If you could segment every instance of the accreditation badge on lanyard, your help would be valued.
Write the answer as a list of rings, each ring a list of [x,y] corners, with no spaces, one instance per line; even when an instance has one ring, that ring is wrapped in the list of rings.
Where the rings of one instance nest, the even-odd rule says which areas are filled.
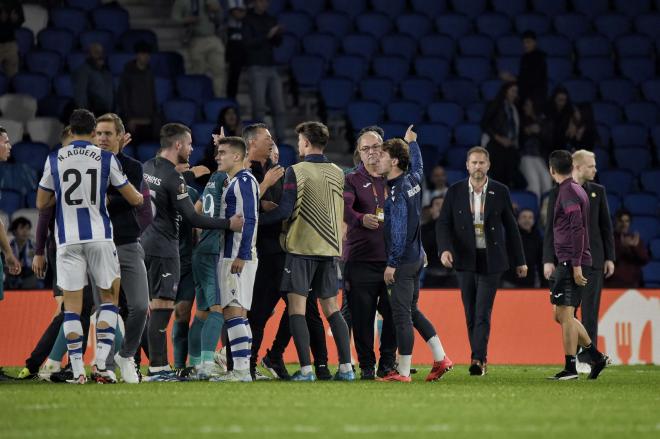
[[[478,239],[485,238],[484,225],[484,212],[486,193],[485,195],[485,190],[482,190],[481,196],[477,196],[473,190],[472,195],[472,201],[470,204],[473,220],[475,231],[475,237]]]
[[[371,188],[372,186],[372,190],[374,197],[375,203],[376,205],[375,214],[379,222],[384,222],[385,217],[384,213],[384,209],[380,206],[380,204],[375,186],[375,182],[372,181]],[[385,187],[383,197],[384,201],[387,197],[387,190]]]

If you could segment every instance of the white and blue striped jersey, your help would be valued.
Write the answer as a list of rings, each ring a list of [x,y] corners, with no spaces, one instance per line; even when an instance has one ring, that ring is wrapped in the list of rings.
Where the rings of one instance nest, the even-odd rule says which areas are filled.
[[[230,180],[226,189],[222,195],[220,218],[228,219],[237,213],[243,215],[244,223],[242,232],[238,233],[226,229],[221,246],[221,254],[223,258],[240,259],[251,261],[256,260],[256,242],[259,201],[259,183],[248,169],[242,169]]]
[[[113,241],[112,226],[106,207],[106,195],[109,185],[119,188],[129,183],[115,156],[110,152],[102,150],[94,145],[84,141],[75,141],[71,144],[50,153],[45,163],[43,176],[39,184],[40,189],[54,192],[56,201],[55,224],[55,235],[58,248],[66,245],[98,241]]]

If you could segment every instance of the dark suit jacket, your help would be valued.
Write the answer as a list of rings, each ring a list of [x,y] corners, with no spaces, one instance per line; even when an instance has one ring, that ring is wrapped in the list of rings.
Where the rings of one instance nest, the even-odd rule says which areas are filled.
[[[590,248],[594,269],[603,270],[605,260],[615,261],[615,251],[613,235],[613,229],[605,190],[604,186],[591,182],[586,182],[583,186],[589,198],[590,204],[589,232]],[[558,192],[558,187],[555,187],[549,194],[548,200],[547,217],[544,239],[543,252],[543,263],[556,263],[554,248],[553,226],[554,210]]]
[[[515,266],[525,265],[525,258],[521,238],[516,220],[513,213],[509,191],[506,186],[494,180],[489,178],[486,193],[486,199],[484,209],[484,224],[486,239],[487,263],[489,273],[502,273],[510,268],[509,256]],[[440,215],[436,223],[436,232],[439,255],[448,250],[452,253],[454,260],[454,268],[463,271],[476,271],[476,243],[473,220],[471,212],[468,178],[454,184],[448,189]]]

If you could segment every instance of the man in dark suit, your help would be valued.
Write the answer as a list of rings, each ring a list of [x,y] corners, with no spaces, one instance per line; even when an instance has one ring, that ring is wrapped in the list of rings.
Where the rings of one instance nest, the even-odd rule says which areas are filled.
[[[448,268],[455,268],[461,291],[471,349],[470,375],[486,375],[487,351],[492,309],[501,274],[509,269],[509,255],[512,255],[518,277],[526,277],[527,270],[521,238],[513,211],[509,192],[506,186],[494,180],[489,180],[487,174],[490,164],[488,151],[481,147],[473,147],[468,151],[466,165],[470,177],[451,186],[448,191],[436,227],[439,254],[443,265]]]
[[[594,152],[579,150],[573,153],[573,165],[572,178],[583,187],[589,198],[590,210],[589,232],[592,260],[592,274],[587,285],[587,290],[582,298],[582,322],[595,346],[597,347],[598,333],[598,319],[602,286],[605,277],[609,278],[614,272],[615,250],[614,246],[613,229],[605,190],[603,186],[593,182],[597,171]],[[548,280],[555,269],[554,244],[552,230],[552,221],[558,190],[556,186],[549,194],[547,220],[544,243],[543,259],[544,267],[544,275]],[[578,360],[582,363],[588,363],[584,353],[579,353]],[[583,364],[579,364],[578,371],[589,373]]]

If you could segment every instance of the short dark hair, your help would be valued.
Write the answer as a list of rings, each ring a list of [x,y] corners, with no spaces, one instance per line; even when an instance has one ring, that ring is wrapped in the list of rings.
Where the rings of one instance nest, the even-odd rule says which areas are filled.
[[[96,123],[96,119],[93,113],[87,109],[79,108],[73,111],[69,120],[69,124],[72,135],[90,135],[94,134]]]
[[[398,159],[398,166],[403,172],[407,171],[410,161],[408,144],[403,140],[399,138],[392,138],[394,139],[389,139],[383,143],[382,150],[383,152],[387,152],[391,158],[395,158]]]
[[[247,151],[247,146],[245,141],[242,137],[234,136],[228,136],[230,137],[225,137],[219,140],[218,146],[223,145],[229,145],[232,149],[236,150],[245,158]]]
[[[13,233],[20,227],[27,226],[31,228],[32,228],[32,224],[30,220],[25,217],[20,216],[20,217],[15,218],[11,223],[9,230],[12,234]]]
[[[570,152],[566,150],[555,150],[550,154],[549,158],[549,162],[550,168],[560,175],[568,175],[572,173],[573,167],[573,161],[572,156]]]
[[[615,220],[621,220],[623,216],[627,216],[631,218],[632,220],[632,214],[628,209],[624,208],[620,208],[616,211],[615,216]]]
[[[522,39],[529,39],[536,40],[537,38],[537,37],[536,33],[532,30],[527,30],[522,33]]]
[[[187,126],[180,123],[168,123],[163,125],[160,131],[160,149],[168,149],[171,147],[185,135],[186,133],[191,134],[191,130]]]
[[[242,137],[247,144],[254,139],[253,138],[257,135],[259,129],[264,129],[268,130],[267,124],[261,123],[254,123],[244,127],[242,133]]]
[[[329,131],[326,125],[322,123],[314,121],[307,121],[309,122],[304,122],[297,125],[295,131],[297,134],[301,134],[314,146],[323,149],[326,147],[329,140]]]
[[[0,126],[0,134],[8,133],[7,132],[7,130],[2,126]]]
[[[490,157],[489,159],[489,153],[487,149],[480,146],[474,146],[468,150],[466,157],[466,161],[469,161],[470,156],[473,154],[477,153],[484,154],[489,161]]]

